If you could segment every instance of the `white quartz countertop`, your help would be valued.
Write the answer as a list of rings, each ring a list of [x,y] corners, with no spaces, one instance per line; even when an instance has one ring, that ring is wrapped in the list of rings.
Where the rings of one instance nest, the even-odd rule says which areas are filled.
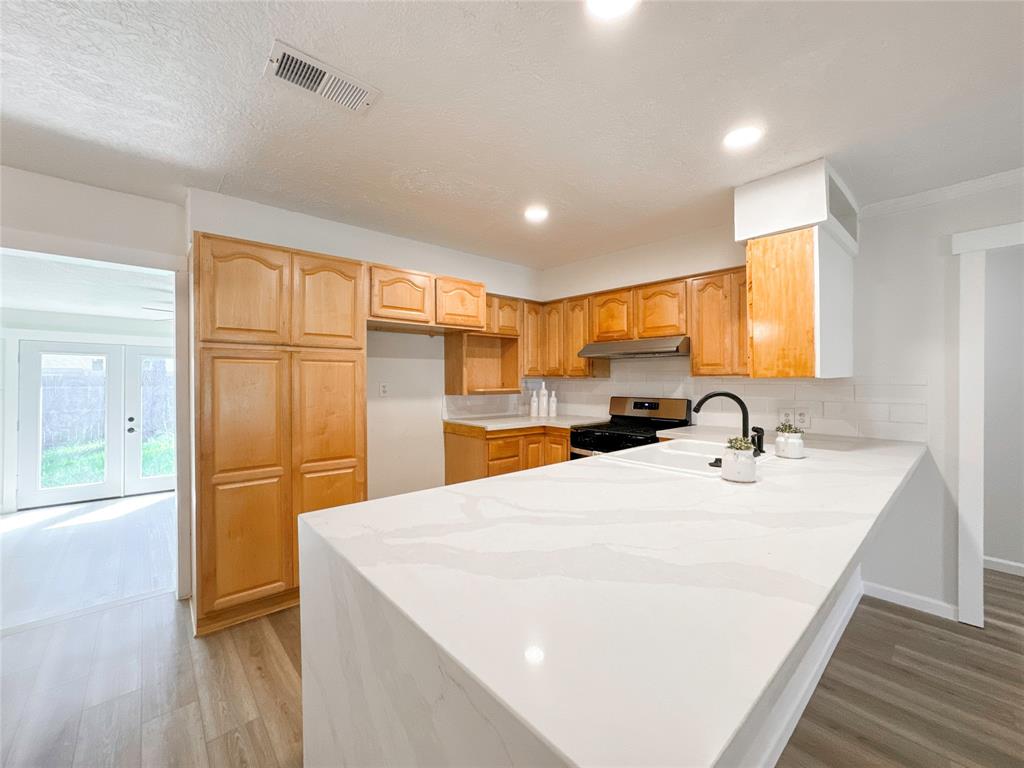
[[[672,468],[692,466],[690,447],[678,440],[481,480],[301,515],[304,536],[319,537],[362,576],[369,587],[395,606],[523,723],[572,763],[581,766],[706,766],[714,764],[859,557],[865,540],[924,453],[922,444],[832,437],[809,449],[804,461],[768,457],[759,465],[760,481],[750,485],[733,484],[711,474]],[[698,441],[718,437],[699,430],[688,433]],[[304,580],[303,590],[332,588]]]
[[[561,415],[553,417],[534,417],[518,415],[508,415],[506,416],[493,416],[473,418],[446,418],[445,422],[483,428],[488,431],[550,426],[551,427],[570,428],[574,426],[607,422],[609,417],[601,418],[571,415]]]

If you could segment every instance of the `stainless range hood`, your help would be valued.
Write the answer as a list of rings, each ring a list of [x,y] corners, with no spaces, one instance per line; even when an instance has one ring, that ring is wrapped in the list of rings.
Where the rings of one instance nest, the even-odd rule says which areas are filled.
[[[688,356],[690,352],[690,340],[688,336],[672,336],[668,337],[592,343],[585,345],[577,355],[582,358],[619,359],[662,357],[675,356]]]

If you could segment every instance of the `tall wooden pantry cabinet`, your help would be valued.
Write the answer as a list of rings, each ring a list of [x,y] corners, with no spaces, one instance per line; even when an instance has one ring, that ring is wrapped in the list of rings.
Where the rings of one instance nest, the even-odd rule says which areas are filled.
[[[367,285],[365,265],[357,262],[196,232],[194,240],[195,276],[195,413],[196,469],[194,610],[197,634],[202,634],[297,603],[299,593],[296,518],[299,513],[364,500],[366,492],[365,351]]]

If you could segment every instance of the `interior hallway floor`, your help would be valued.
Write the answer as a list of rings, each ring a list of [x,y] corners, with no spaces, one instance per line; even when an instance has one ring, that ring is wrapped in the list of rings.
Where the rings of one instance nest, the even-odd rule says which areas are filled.
[[[143,765],[298,767],[302,765],[299,609],[295,607],[197,640],[191,636],[188,605],[169,594],[8,635],[0,652],[4,766]],[[859,606],[778,765],[823,768],[974,766],[1021,766],[1024,745],[1024,579],[986,571],[986,629],[973,628],[865,597]]]
[[[20,511],[0,517],[0,600],[0,626],[4,631],[43,620],[66,615],[109,603],[175,589],[176,564],[175,493],[166,492]]]

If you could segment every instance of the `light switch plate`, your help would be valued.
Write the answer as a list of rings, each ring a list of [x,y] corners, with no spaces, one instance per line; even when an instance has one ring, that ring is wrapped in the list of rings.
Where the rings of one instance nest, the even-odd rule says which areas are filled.
[[[794,408],[780,408],[778,412],[779,423],[785,423],[794,424]]]

